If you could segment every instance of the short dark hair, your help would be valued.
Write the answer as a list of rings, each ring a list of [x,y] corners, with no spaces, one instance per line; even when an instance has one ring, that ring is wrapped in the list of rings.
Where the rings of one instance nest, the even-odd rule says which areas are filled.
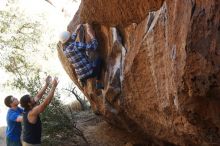
[[[4,101],[5,105],[10,108],[12,106],[10,105],[12,102],[11,98],[14,96],[10,95],[6,97]]]
[[[30,109],[29,108],[29,104],[27,104],[31,102],[31,96],[27,94],[23,96],[22,96],[20,100],[20,103],[22,107],[26,110]]]

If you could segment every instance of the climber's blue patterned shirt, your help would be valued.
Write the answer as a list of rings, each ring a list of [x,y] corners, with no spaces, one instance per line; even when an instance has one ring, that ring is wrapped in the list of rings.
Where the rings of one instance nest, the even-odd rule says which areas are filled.
[[[77,74],[79,79],[84,79],[93,73],[93,67],[92,62],[90,62],[87,55],[86,56],[86,51],[91,50],[96,50],[98,45],[98,43],[96,39],[92,39],[89,43],[77,42],[75,41],[77,36],[76,32],[75,34],[74,32],[71,37],[72,39],[72,41],[65,46],[63,50],[65,55],[68,59],[73,65],[75,69],[76,74]]]

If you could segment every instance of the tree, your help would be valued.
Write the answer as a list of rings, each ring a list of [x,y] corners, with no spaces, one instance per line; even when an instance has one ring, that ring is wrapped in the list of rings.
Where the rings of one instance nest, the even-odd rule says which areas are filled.
[[[29,92],[30,95],[35,95],[41,87],[41,80],[45,77],[47,73],[41,70],[40,66],[36,62],[35,58],[43,60],[47,60],[47,58],[44,54],[40,54],[40,44],[44,43],[42,39],[43,31],[44,30],[40,20],[34,20],[24,14],[17,4],[17,0],[8,0],[8,3],[6,9],[0,12],[0,32],[0,60],[1,58],[0,66],[6,70],[11,76],[11,80],[5,85],[15,88]],[[64,110],[64,106],[59,99],[60,95],[56,93],[55,97],[51,104],[41,116],[43,127],[43,145],[61,145],[64,138],[77,135],[81,137],[84,135],[76,127],[74,122],[68,115]],[[55,43],[52,42],[49,46],[55,47]],[[62,137],[59,136],[62,135]]]
[[[38,51],[37,47],[40,41],[41,36],[42,32],[40,31],[41,25],[39,21],[30,21],[31,19],[23,14],[23,11],[16,5],[16,1],[12,0],[9,0],[6,8],[4,11],[0,11],[0,23],[1,21],[0,29],[1,33],[0,34],[0,50],[1,48],[0,57],[1,61],[0,65],[5,68],[6,71],[11,73],[13,79],[6,85],[11,85],[15,87],[20,89],[24,87],[29,91],[32,90],[27,88],[31,87],[26,83],[31,83],[36,80],[33,79],[37,76],[33,76],[34,74],[38,74],[42,71],[34,65],[34,63],[30,61],[31,57],[30,56]],[[39,82],[37,82],[35,88],[39,89]],[[33,91],[37,91],[34,88]]]
[[[76,87],[72,87],[74,86],[72,85],[68,88],[63,89],[65,90],[72,94],[80,104],[81,108],[82,111],[87,110],[89,109],[88,100],[87,101],[84,95],[83,97],[76,91]]]

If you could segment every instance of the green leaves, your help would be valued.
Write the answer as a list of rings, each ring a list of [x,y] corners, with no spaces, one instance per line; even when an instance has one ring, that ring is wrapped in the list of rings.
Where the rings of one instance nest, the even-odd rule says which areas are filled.
[[[33,16],[29,16],[19,7],[18,2],[20,0],[8,0],[7,8],[0,12],[0,65],[10,76],[10,80],[5,84],[13,89],[26,90],[29,94],[34,95],[41,89],[42,85],[41,83],[44,78],[48,75],[45,70],[45,65],[47,60],[52,58],[53,53],[51,48],[56,48],[56,43],[52,37],[54,38],[54,34],[50,32],[50,26],[48,26],[43,14],[35,19]],[[59,99],[60,95],[57,92],[52,102],[41,116],[43,125],[43,139],[47,146],[53,139],[55,142],[56,135],[64,131],[68,131],[68,129],[70,133],[65,136],[75,135],[71,130],[73,129],[74,121],[69,117],[68,113],[64,110],[64,106]],[[44,70],[41,68],[44,67]]]
[[[32,21],[29,17],[22,14],[22,10],[16,7],[12,6],[16,4],[10,4],[8,9],[4,10],[5,11],[0,11],[0,24],[1,22],[0,29],[1,32],[0,37],[0,47],[6,50],[5,51],[9,50],[7,49],[16,49],[23,50],[27,48],[27,47],[31,47],[35,48],[36,47],[32,44],[36,44],[39,43],[40,37],[42,33],[40,30],[40,26],[41,26],[39,21]]]
[[[19,89],[24,89],[30,92],[36,91],[36,89],[32,88],[31,84],[35,84],[35,88],[39,88],[39,84],[36,79],[40,79],[42,74],[44,75],[45,73],[41,71],[39,64],[36,63],[36,60],[42,58],[42,56],[49,55],[45,49],[45,55],[41,50],[44,43],[45,43],[42,39],[43,32],[45,27],[42,23],[45,17],[36,17],[39,19],[35,19],[25,13],[23,9],[18,6],[19,0],[17,1],[13,0],[9,0],[7,5],[5,9],[0,12],[0,44],[0,67],[2,67],[7,71],[5,72],[11,73],[11,79],[7,83],[7,84]],[[48,58],[44,58],[45,60]]]

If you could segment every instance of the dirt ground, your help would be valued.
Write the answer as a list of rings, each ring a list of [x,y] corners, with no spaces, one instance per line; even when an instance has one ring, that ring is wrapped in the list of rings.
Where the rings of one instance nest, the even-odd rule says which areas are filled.
[[[60,144],[57,143],[56,146],[165,146],[167,145],[156,141],[143,140],[143,137],[140,137],[140,135],[132,133],[127,132],[114,127],[113,127],[104,121],[101,116],[99,116],[95,115],[92,111],[80,111],[73,115],[76,121],[76,127],[82,132],[78,135],[83,134],[83,135],[85,139],[84,139],[80,136],[73,135],[75,136],[70,135],[69,138],[62,139],[62,142],[59,141]],[[0,146],[6,146],[5,142],[4,137],[0,137]],[[75,132],[74,128],[69,130],[71,134],[72,133]],[[1,128],[2,135],[6,128]],[[59,135],[61,135],[66,134],[65,130],[64,133]],[[53,146],[47,144],[44,146]]]
[[[101,117],[94,114],[90,111],[81,111],[80,113],[79,111],[75,117],[77,120],[77,124],[76,122],[77,127],[81,130],[88,143],[86,143],[81,137],[81,140],[77,141],[77,144],[70,144],[69,142],[68,146],[74,145],[83,146],[133,146],[152,146],[161,145],[148,141],[143,141],[140,137],[139,135],[134,135],[133,133],[129,133],[119,129],[113,127],[104,121]]]

